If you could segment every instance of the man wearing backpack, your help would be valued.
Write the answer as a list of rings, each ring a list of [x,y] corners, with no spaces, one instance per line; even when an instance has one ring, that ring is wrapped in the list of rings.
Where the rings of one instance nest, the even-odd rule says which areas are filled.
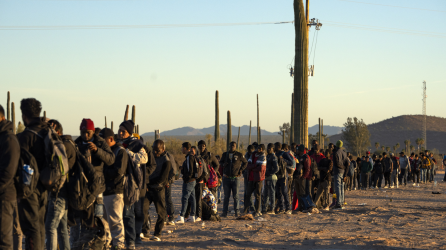
[[[220,176],[218,176],[219,174],[218,167],[219,169],[219,163],[218,161],[212,153],[207,150],[205,141],[204,140],[200,140],[198,143],[199,154],[200,154],[203,159],[207,164],[207,165],[213,169],[215,173],[217,173],[217,177],[220,178],[222,177]],[[218,187],[217,186],[213,187],[209,187],[208,185],[208,188],[212,193],[216,198],[217,189]]]
[[[139,200],[133,204],[129,205],[124,205],[124,222],[125,238],[127,245],[127,249],[136,249],[135,244],[142,244],[141,235],[146,216],[148,216],[146,209],[144,209],[144,204],[148,205],[148,200],[145,198],[146,194],[149,176],[151,175],[156,167],[156,163],[154,159],[153,155],[143,142],[136,137],[133,137],[134,123],[132,120],[128,120],[121,123],[119,127],[118,134],[119,141],[126,150],[126,151],[129,156],[129,160],[133,163],[135,169],[140,171],[132,171],[132,174],[142,174],[138,178],[142,180],[139,196]]]
[[[65,183],[59,191],[58,193],[53,192],[49,192],[48,212],[47,210],[45,225],[46,227],[46,250],[57,250],[59,245],[60,249],[69,249],[70,244],[69,240],[69,236],[67,228],[68,204],[68,200],[67,183]],[[65,147],[69,166],[69,170],[71,170],[76,160],[76,149],[70,135],[63,135],[63,126],[56,120],[47,121],[61,138]]]
[[[409,172],[411,172],[409,157],[405,156],[404,152],[400,152],[399,163],[401,170],[399,181],[402,185],[404,181],[404,186],[408,185],[407,184],[407,177]]]
[[[202,217],[202,209],[201,196],[203,189],[204,185],[206,182],[209,176],[209,171],[207,167],[207,164],[198,152],[198,151],[197,147],[193,146],[191,148],[191,153],[194,155],[195,159],[195,176],[196,176],[195,195],[196,209],[195,213],[194,222],[200,222]],[[191,207],[189,203],[186,210],[185,217],[186,219],[189,218],[189,213],[190,215]]]
[[[149,176],[149,180],[148,191],[146,195],[149,204],[154,203],[158,217],[155,226],[154,234],[151,239],[155,241],[160,241],[161,232],[164,226],[164,221],[166,216],[165,193],[165,187],[168,182],[169,175],[171,171],[172,166],[170,160],[167,155],[164,149],[164,142],[158,138],[153,144],[153,152],[155,159],[157,165],[155,171]]]
[[[20,147],[16,136],[12,132],[13,124],[5,119],[5,112],[2,106],[0,104],[0,184],[0,203],[2,204],[0,208],[0,249],[13,249],[13,236],[14,212],[17,206],[17,195],[14,183],[14,177],[16,176],[20,155]]]
[[[179,217],[175,221],[175,223],[180,224],[184,224],[185,220],[184,221],[184,216],[186,212],[188,203],[191,207],[189,218],[186,222],[195,222],[196,201],[195,200],[195,188],[196,180],[194,171],[195,161],[195,157],[191,150],[191,144],[188,142],[184,142],[182,145],[182,153],[186,155],[183,163],[181,172],[182,172],[183,183],[182,188],[182,196],[181,200],[182,206]]]
[[[45,217],[47,201],[47,192],[42,183],[39,180],[35,192],[28,197],[21,200],[18,206],[20,222],[23,233],[26,237],[25,242],[26,249],[44,249],[45,241]],[[35,133],[39,133],[48,129],[48,125],[40,115],[42,107],[40,102],[32,97],[27,99],[22,99],[20,108],[22,113],[22,119],[26,128],[23,132],[17,135],[20,146],[22,149],[26,150],[32,154],[36,160],[38,171],[41,172],[45,166],[46,162],[45,155],[45,147],[43,138],[39,136]]]
[[[234,203],[235,216],[238,217],[240,208],[239,207],[239,196],[238,191],[240,183],[240,178],[242,173],[245,169],[248,162],[244,157],[242,153],[236,151],[236,142],[232,141],[229,145],[228,152],[224,152],[221,158],[220,163],[223,169],[223,180],[224,196],[223,211],[221,217],[227,217],[229,206],[229,200],[232,192]],[[245,198],[245,204],[247,203]]]
[[[129,157],[126,151],[119,142],[114,141],[114,133],[111,129],[105,128],[100,131],[99,135],[104,139],[115,155],[115,161],[113,165],[105,165],[103,170],[105,179],[106,189],[103,195],[104,205],[112,239],[113,249],[125,249],[125,240],[123,219],[124,201],[124,179],[127,169]]]
[[[284,212],[288,214],[291,214],[290,206],[290,202],[288,194],[287,179],[288,171],[294,171],[295,167],[295,161],[293,156],[288,151],[289,149],[287,144],[282,145],[279,141],[274,144],[274,149],[276,157],[278,158],[278,162],[279,170],[276,174],[278,179],[276,185],[276,203],[275,212],[278,213]]]
[[[247,214],[251,205],[251,199],[248,198],[254,193],[255,195],[255,211],[254,215],[257,217],[262,215],[260,210],[261,202],[261,193],[263,185],[263,181],[265,178],[266,166],[267,160],[266,162],[265,145],[261,144],[257,147],[257,151],[253,153],[248,161],[247,171],[248,179],[248,190],[245,197],[244,209],[244,213]],[[226,198],[226,191],[225,196]]]
[[[334,187],[337,199],[336,198],[336,203],[335,209],[344,209],[344,184],[346,179],[344,176],[346,169],[349,165],[349,161],[347,157],[346,152],[342,148],[344,143],[339,139],[336,144],[336,147],[334,152],[333,161]]]

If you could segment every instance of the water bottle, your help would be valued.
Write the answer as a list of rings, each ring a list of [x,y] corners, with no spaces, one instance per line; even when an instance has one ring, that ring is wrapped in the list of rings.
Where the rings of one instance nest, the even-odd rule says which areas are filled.
[[[23,172],[22,170],[23,176],[23,184],[28,185],[28,186],[31,185],[32,175],[33,177],[34,171],[30,166],[25,164],[23,167]]]

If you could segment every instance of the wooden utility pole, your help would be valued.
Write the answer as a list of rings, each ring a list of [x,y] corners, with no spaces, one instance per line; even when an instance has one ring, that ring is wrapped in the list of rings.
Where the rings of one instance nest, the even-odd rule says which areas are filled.
[[[322,143],[321,148],[324,149],[325,149],[325,137],[322,135],[324,134],[323,129],[323,119],[321,119],[321,129],[322,139]]]
[[[113,132],[113,121],[111,121],[111,129]]]
[[[287,130],[283,129],[282,130],[282,144],[286,143],[285,142],[285,131]]]
[[[319,118],[319,124],[318,122],[319,127],[319,131],[318,140],[319,146],[322,146],[322,142],[321,137],[322,139],[321,130],[321,118]]]
[[[294,0],[295,28],[296,37],[295,40],[295,59],[294,82],[294,121],[293,125],[294,135],[294,139],[296,143],[308,146],[308,38],[309,6],[309,0],[306,0],[307,6],[307,10],[305,11],[303,0]]]
[[[294,93],[292,93],[291,111],[291,115],[290,130],[290,140],[289,144],[293,143],[294,141]]]
[[[13,134],[16,134],[16,128],[15,121],[16,123],[15,116],[15,109],[14,102],[11,103],[12,118],[13,130]]]
[[[124,119],[124,121],[127,121],[128,119],[129,105],[127,105],[126,108]]]

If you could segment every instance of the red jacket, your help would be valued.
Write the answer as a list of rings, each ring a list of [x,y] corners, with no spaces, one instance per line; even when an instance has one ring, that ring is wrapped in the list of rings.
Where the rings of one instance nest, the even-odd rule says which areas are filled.
[[[326,157],[321,153],[317,153],[319,154],[314,154],[310,156],[311,158],[315,160],[318,165],[320,161]]]
[[[247,180],[252,181],[262,181],[265,179],[266,165],[266,157],[265,153],[253,153],[248,161],[248,165],[246,169],[247,169],[248,173],[247,175],[249,179]]]
[[[311,161],[310,157],[306,154],[301,157],[301,162],[303,165],[303,175],[302,177],[308,180],[310,180],[312,177],[311,168]]]

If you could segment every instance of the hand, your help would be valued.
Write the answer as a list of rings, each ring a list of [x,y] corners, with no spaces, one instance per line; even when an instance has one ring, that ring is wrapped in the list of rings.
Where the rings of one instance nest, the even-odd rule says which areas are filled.
[[[343,180],[345,183],[347,179],[347,177],[344,177]]]
[[[91,152],[96,153],[98,149],[94,143],[92,142],[88,142],[88,147]]]

